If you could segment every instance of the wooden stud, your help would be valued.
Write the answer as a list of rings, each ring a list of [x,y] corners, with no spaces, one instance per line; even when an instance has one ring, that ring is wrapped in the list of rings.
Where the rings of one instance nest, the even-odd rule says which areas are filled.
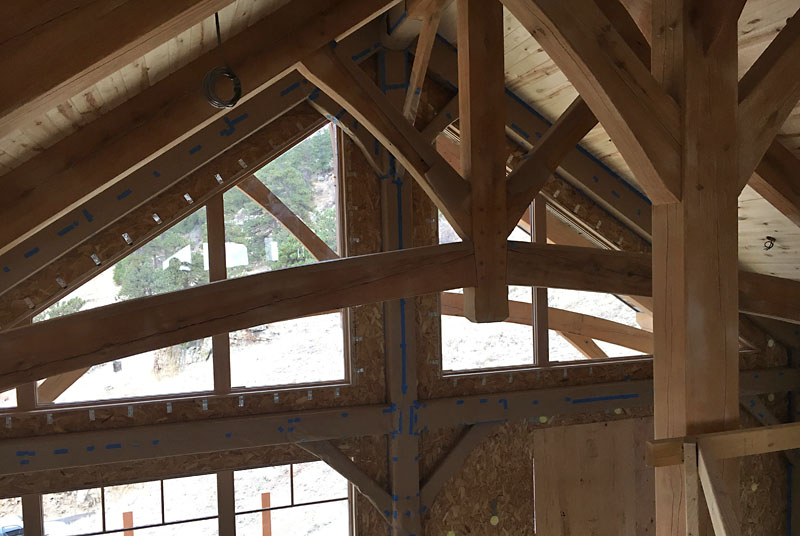
[[[45,536],[43,522],[42,496],[39,494],[22,495],[22,513],[24,530],[27,536]]]
[[[227,279],[225,223],[224,218],[224,194],[218,194],[207,202],[206,208],[209,278],[210,282],[221,281]],[[213,374],[214,378],[214,392],[218,394],[230,393],[231,387],[230,340],[228,332],[212,335]]]
[[[235,498],[234,475],[233,471],[221,471],[216,473],[217,479],[217,500],[218,526],[219,536],[235,536],[236,532],[235,503]]]
[[[435,0],[424,18],[415,50],[415,55],[403,108],[403,114],[411,124],[415,124],[417,112],[426,75],[442,12],[450,0]]]
[[[722,478],[723,465],[716,460],[709,458],[703,447],[699,446],[697,452],[698,472],[714,531],[717,536],[738,536],[741,532],[741,522],[738,517],[736,504],[739,500],[738,485],[736,491],[731,491]],[[739,478],[738,471],[736,475],[737,483]],[[731,493],[736,493],[732,497]]]
[[[686,530],[686,536],[700,536],[699,521],[699,511],[700,507],[698,466],[697,447],[696,443],[684,443],[683,448],[683,461],[684,495]]]
[[[462,175],[471,185],[471,237],[475,248],[477,286],[464,289],[466,317],[474,322],[488,322],[504,320],[508,317],[508,292],[506,280],[506,240],[509,232],[506,227],[505,120],[493,107],[504,98],[505,82],[503,71],[503,8],[499,2],[482,0],[458,0],[458,44],[459,96]]]
[[[532,287],[533,321],[534,364],[538,366],[547,366],[549,362],[549,331],[550,321],[549,316],[548,293],[546,287]],[[546,201],[543,197],[536,195],[529,210],[532,224],[531,241],[538,244],[547,244],[548,227]]]

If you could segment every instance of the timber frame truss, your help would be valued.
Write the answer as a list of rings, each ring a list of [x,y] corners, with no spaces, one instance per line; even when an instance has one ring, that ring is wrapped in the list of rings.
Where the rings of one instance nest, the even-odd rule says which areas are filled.
[[[40,419],[33,382],[43,379],[38,402],[51,402],[91,366],[175,344],[210,337],[253,326],[379,302],[383,302],[386,397],[339,400],[312,410],[284,412],[278,407],[241,414],[229,406],[236,397],[221,390],[202,404],[213,412],[195,419],[115,428],[115,449],[86,449],[108,441],[109,431],[85,429],[68,434],[14,433],[0,442],[0,472],[11,484],[19,474],[240,450],[258,446],[294,444],[339,471],[366,496],[397,534],[421,534],[422,515],[474,446],[508,420],[655,406],[656,448],[669,450],[670,462],[657,462],[657,534],[674,534],[712,523],[719,534],[731,534],[737,509],[719,500],[736,496],[736,452],[722,457],[713,445],[739,423],[740,397],[797,388],[796,369],[739,373],[739,312],[800,323],[800,282],[738,270],[736,243],[736,196],[748,182],[794,222],[800,222],[800,205],[793,187],[798,160],[774,138],[800,97],[800,82],[784,72],[800,58],[800,20],[795,16],[740,82],[736,83],[736,21],[744,3],[701,0],[653,0],[652,31],[644,31],[614,0],[458,0],[458,50],[437,51],[436,31],[446,0],[339,0],[337,18],[326,17],[329,1],[291,2],[233,40],[226,50],[242,62],[241,75],[254,90],[229,114],[217,113],[176,89],[205,66],[202,58],[65,140],[18,172],[0,208],[12,223],[0,233],[1,297],[0,390],[19,388],[21,407]],[[508,300],[507,285],[594,291],[623,295],[653,315],[653,337],[628,333],[636,350],[656,355],[649,379],[543,389],[499,388],[480,395],[423,398],[419,395],[416,366],[406,351],[415,341],[402,327],[415,321],[415,296],[438,294],[443,311],[479,322],[520,321],[519,304]],[[202,205],[209,206],[209,232],[220,236],[222,192],[237,186],[277,218],[321,263],[227,280],[224,276],[224,248],[212,255],[212,284],[121,303],[31,325],[27,320]],[[328,121],[348,135],[370,172],[392,180],[381,181],[381,252],[338,257],[251,174],[255,170]],[[572,236],[551,245],[545,199],[556,204],[548,186],[557,172],[585,185],[582,156],[575,147],[600,120],[654,205],[615,208],[636,239],[600,242],[609,249],[593,248]],[[504,88],[502,8],[507,8],[537,40],[581,94],[555,123],[530,125],[541,137],[522,136],[494,109],[500,101],[513,111],[522,105]],[[379,86],[359,64],[378,52],[389,66],[399,56],[382,48],[376,33],[398,46],[407,28],[370,21],[387,10],[390,21],[398,9],[420,29],[409,77]],[[412,179],[464,240],[455,244],[412,247]],[[390,489],[382,487],[333,442],[369,435],[389,437]],[[419,436],[424,430],[457,426],[465,429],[455,447],[426,478],[419,476]],[[120,154],[119,140],[87,154],[99,133],[153,102],[162,103],[179,122],[152,116],[124,131],[133,148]],[[459,90],[428,124],[420,124],[427,72]],[[435,139],[457,119],[460,150],[455,159]],[[536,310],[554,326],[570,324],[561,311],[547,310],[545,293]],[[696,515],[698,473],[711,511],[710,519]],[[684,525],[674,526],[676,494],[691,500]],[[47,179],[50,166],[78,154],[82,163]],[[56,179],[77,185],[53,208]],[[530,230],[531,244],[506,240],[518,224]],[[757,433],[784,436],[795,428],[768,428]],[[713,229],[702,236],[714,249],[695,242],[699,227]],[[614,205],[607,192],[596,191],[599,205]],[[26,197],[32,190],[42,197],[34,211]],[[218,386],[231,374],[214,364]],[[177,399],[168,404],[197,406],[197,400]],[[249,55],[255,38],[262,56]],[[446,292],[464,287],[463,297]]]

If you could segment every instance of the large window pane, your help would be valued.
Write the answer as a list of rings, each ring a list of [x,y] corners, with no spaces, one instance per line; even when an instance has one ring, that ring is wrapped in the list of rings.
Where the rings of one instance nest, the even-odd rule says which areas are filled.
[[[22,536],[22,507],[20,497],[12,498],[0,499],[0,534],[8,534],[8,536]]]
[[[172,522],[213,516],[217,516],[217,480],[216,475],[203,475],[191,477],[163,480],[164,496],[164,512],[165,522]]]
[[[348,494],[348,481],[324,462],[310,462],[310,463],[293,464],[294,478],[294,500],[295,504],[314,502],[338,498],[346,498]]]
[[[43,515],[46,534],[65,535],[63,536],[98,532],[103,529],[101,490],[98,488],[43,495]]]
[[[235,506],[236,512],[243,512],[257,510],[262,508],[263,494],[269,493],[270,507],[288,506],[292,504],[291,479],[291,465],[280,466],[238,471],[234,472]]]
[[[267,516],[260,513],[241,515],[236,515],[236,536],[263,536],[263,523],[270,523],[272,534],[283,536],[346,536],[350,535],[349,522],[349,510],[348,501],[344,500],[335,502],[289,508],[269,512]]]
[[[141,526],[157,524],[161,523],[161,493],[159,481],[154,481],[128,485],[105,487],[105,509],[106,529],[111,530],[125,528],[123,521],[123,515],[127,513],[132,514],[133,526]]]

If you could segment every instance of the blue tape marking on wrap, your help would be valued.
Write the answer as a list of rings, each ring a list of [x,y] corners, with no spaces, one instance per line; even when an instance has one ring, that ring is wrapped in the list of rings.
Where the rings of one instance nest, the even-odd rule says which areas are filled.
[[[459,400],[455,403],[458,405],[462,405],[464,404],[464,400]]]
[[[350,57],[353,61],[357,61],[368,54],[373,50],[370,46],[362,51]]]
[[[189,154],[192,155],[202,150],[202,145],[198,145],[194,147],[193,146],[190,150],[189,148]]]
[[[29,258],[39,252],[39,247],[34,247],[34,248],[25,253],[24,254],[24,258]]]
[[[90,223],[93,221],[94,217],[86,208],[82,209],[82,213],[88,222]]]
[[[508,408],[508,403],[507,399],[503,398],[504,399],[499,399],[498,402],[499,403],[503,405],[505,410],[509,409]]]
[[[231,438],[232,437],[232,433],[228,432],[229,433],[225,433],[225,437],[227,438]]]
[[[615,400],[633,399],[639,397],[639,393],[633,393],[629,394],[613,395],[587,398],[579,399],[574,399],[571,404],[590,403],[595,402]]]
[[[24,460],[20,460],[20,465],[28,465],[30,464],[30,460],[26,459],[22,459]]]
[[[123,446],[119,443],[111,443],[113,444],[109,444],[104,447],[108,450],[117,449],[121,449],[122,447]]]
[[[512,122],[510,126],[513,130],[527,139],[530,137],[528,133],[518,125]]]
[[[614,190],[613,191],[612,189],[611,194],[618,199],[620,199],[621,196]]]
[[[224,117],[223,120],[226,124],[227,128],[220,131],[220,136],[229,136],[233,134],[236,130],[235,125],[244,120],[248,118],[248,114],[245,113],[240,116],[236,118],[231,119],[227,117]],[[295,86],[299,87],[299,83],[296,83]]]
[[[79,223],[76,219],[76,221],[57,232],[58,236],[63,236],[65,235],[76,227],[77,227]]]
[[[89,452],[91,452],[95,450],[95,446],[91,445],[89,446],[87,446],[86,449]]]
[[[54,455],[63,455],[68,453],[69,451],[70,450],[66,448],[62,448],[60,449],[55,449],[53,452]]]
[[[153,440],[152,443],[153,445],[157,445],[161,442],[158,440]]]
[[[126,190],[117,195],[117,199],[120,200],[121,200],[129,196],[132,192],[132,190],[130,189],[126,189]]]
[[[29,456],[35,456],[37,452],[33,451],[17,451],[16,454],[16,456],[20,457]]]
[[[292,84],[280,92],[280,96],[284,96],[295,90],[300,87],[300,82],[295,82],[297,83]]]
[[[160,178],[160,172],[156,171],[155,169],[152,173],[154,177],[158,178],[159,176]]]
[[[3,271],[7,273],[11,271],[9,267],[8,266],[4,266],[3,269]]]

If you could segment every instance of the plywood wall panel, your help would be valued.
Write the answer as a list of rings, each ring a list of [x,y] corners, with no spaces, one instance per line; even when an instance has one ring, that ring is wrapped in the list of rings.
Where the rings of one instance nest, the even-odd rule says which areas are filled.
[[[537,534],[552,536],[584,535],[599,536],[639,536],[653,533],[655,511],[653,470],[644,465],[644,443],[652,434],[652,419],[647,418],[537,430],[533,435],[536,491],[535,506]]]

